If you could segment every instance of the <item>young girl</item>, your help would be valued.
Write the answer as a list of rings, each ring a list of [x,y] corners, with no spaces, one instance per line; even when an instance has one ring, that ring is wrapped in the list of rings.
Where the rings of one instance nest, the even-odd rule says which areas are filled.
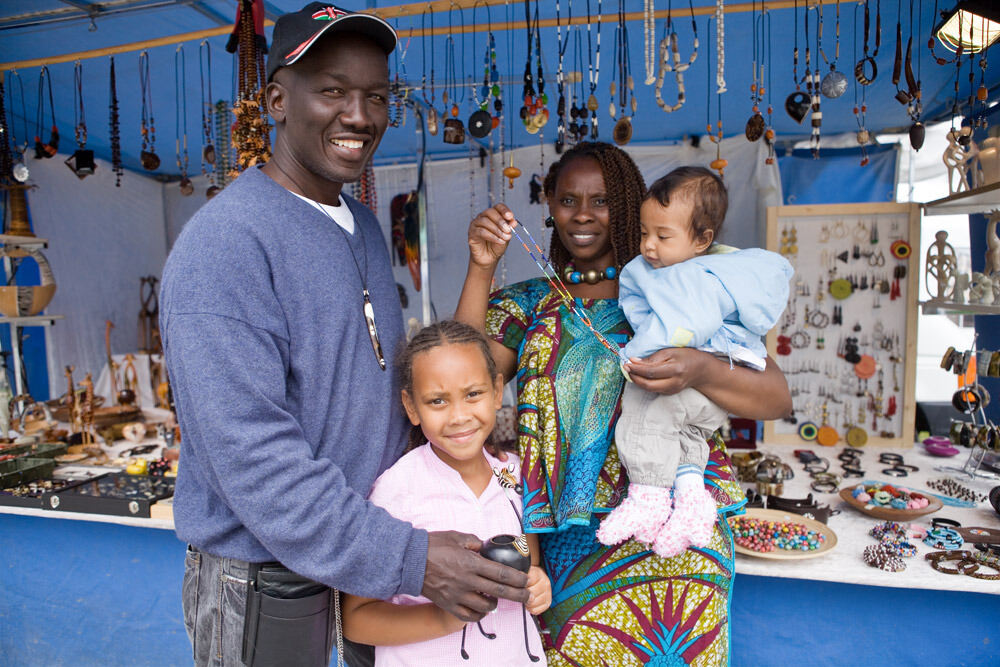
[[[501,406],[502,376],[498,373],[484,336],[470,326],[454,321],[442,321],[418,332],[404,351],[399,363],[403,403],[412,425],[410,451],[376,480],[369,499],[400,519],[427,530],[456,530],[474,534],[484,541],[499,534],[521,535],[521,500],[513,488],[521,464],[511,454],[504,463],[486,452],[483,446],[494,427],[497,409]],[[343,632],[351,640],[376,646],[376,665],[544,665],[542,642],[535,626],[517,603],[499,598],[496,610],[475,626],[467,626],[423,597],[397,596],[387,601],[344,595]],[[528,535],[532,566],[528,572],[530,597],[526,610],[540,615],[551,603],[551,583],[540,566],[537,539]]]

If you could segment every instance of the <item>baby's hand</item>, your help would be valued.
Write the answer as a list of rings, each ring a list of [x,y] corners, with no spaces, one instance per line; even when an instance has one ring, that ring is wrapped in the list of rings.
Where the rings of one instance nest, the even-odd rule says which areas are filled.
[[[529,599],[526,605],[527,611],[533,615],[538,615],[548,609],[551,604],[552,598],[551,583],[548,577],[542,568],[537,566],[531,566],[528,572],[528,581],[527,586],[529,593]]]

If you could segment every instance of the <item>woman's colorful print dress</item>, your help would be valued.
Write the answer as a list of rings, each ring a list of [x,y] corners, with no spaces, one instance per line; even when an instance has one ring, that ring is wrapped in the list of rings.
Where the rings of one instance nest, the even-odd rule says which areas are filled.
[[[634,539],[612,548],[600,544],[595,536],[600,516],[619,504],[628,484],[612,440],[624,381],[617,362],[542,279],[533,279],[501,289],[492,296],[487,319],[488,336],[517,352],[518,437],[524,485],[524,530],[539,534],[546,569],[552,581],[553,604],[543,616],[548,664],[581,666],[668,665],[720,665],[728,663],[730,593],[734,564],[731,534],[725,521],[717,521],[715,534],[707,548],[692,548],[677,557],[664,560]],[[746,500],[732,475],[721,438],[712,444],[705,482],[723,513],[739,509]],[[625,343],[631,331],[615,299],[581,301],[594,327],[614,342]]]

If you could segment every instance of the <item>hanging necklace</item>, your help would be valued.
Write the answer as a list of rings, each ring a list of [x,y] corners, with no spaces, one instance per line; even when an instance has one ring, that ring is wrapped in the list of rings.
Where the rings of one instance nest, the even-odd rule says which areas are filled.
[[[391,100],[388,114],[390,127],[399,127],[405,124],[406,113],[405,100],[408,96],[409,92],[406,86],[407,78],[405,64],[405,59],[412,39],[413,25],[411,25],[405,42],[399,45],[393,52],[395,66],[392,80],[390,84],[390,90]]]
[[[11,134],[7,123],[6,102],[6,97],[4,86],[4,82],[0,79],[0,186],[9,186],[14,185],[13,168],[14,167],[13,156],[11,149]]]
[[[148,52],[144,50],[139,55],[140,88],[141,94],[141,130],[142,142],[140,156],[140,161],[144,169],[151,171],[156,170],[160,164],[160,159],[155,152],[155,122],[153,117],[152,98],[149,74],[149,65]]]
[[[985,76],[988,64],[987,55],[988,49],[982,49],[978,63],[980,70],[980,81],[979,86],[976,92],[976,99],[979,103],[979,111],[974,120],[974,126],[984,129],[987,128],[986,114],[988,109],[987,104],[989,92],[985,84]],[[982,34],[986,33],[985,19],[983,19]],[[918,80],[919,74],[920,63],[918,54]]]
[[[656,51],[655,32],[655,10],[653,0],[644,0],[643,11],[644,41],[644,46],[643,50],[645,71],[645,85],[652,85],[656,79],[656,66],[655,55]],[[670,10],[668,5],[668,26],[670,21]]]
[[[859,165],[863,167],[870,163],[866,147],[870,140],[870,134],[865,125],[865,116],[867,109],[866,103],[867,85],[859,80],[859,86],[855,86],[854,93],[854,105],[853,112],[856,118],[858,129],[856,135],[856,140],[860,147],[863,156]],[[865,33],[865,57],[858,62],[863,74],[864,64],[871,56],[867,55],[868,43],[869,7],[866,1],[864,9]],[[857,59],[857,6],[855,6],[854,17],[854,58]],[[873,74],[872,80],[875,76],[874,61],[872,61]],[[855,72],[859,71],[856,66]]]
[[[425,119],[428,133],[433,136],[437,136],[439,129],[439,115],[435,107],[436,96],[435,89],[435,74],[434,59],[435,55],[434,38],[433,12],[422,12],[421,17],[421,36],[425,38],[421,46],[421,95],[427,108],[427,113]],[[425,23],[428,15],[430,16],[431,30],[428,41]],[[426,67],[426,60],[428,49],[430,53],[429,88],[428,85],[428,71]],[[431,95],[428,98],[428,87]],[[447,97],[447,91],[443,94]]]
[[[83,98],[82,91],[82,62],[77,60],[74,64],[74,126],[75,140],[79,149],[85,149],[87,138],[87,131]]]
[[[596,91],[599,79],[600,63],[602,0],[598,0],[597,13],[597,22],[596,51],[591,51],[590,0],[587,0],[588,21],[587,26],[588,50],[588,67],[589,95],[587,99],[586,107],[590,112],[590,138],[595,141],[598,139],[598,120],[597,113],[599,105],[596,95]]]
[[[449,33],[445,43],[445,82],[442,94],[443,114],[446,118],[444,122],[445,130],[444,139],[446,143],[463,143],[465,139],[465,127],[462,121],[458,118],[460,101],[464,100],[464,88],[461,88],[463,97],[459,99],[458,94],[459,87],[456,65],[455,43],[451,33],[451,16],[449,12]]]
[[[708,78],[706,88],[707,97],[706,108],[706,127],[708,138],[716,147],[716,158],[710,163],[710,167],[718,171],[721,178],[724,174],[724,169],[728,165],[728,161],[721,157],[721,142],[723,135],[722,124],[721,101],[721,93],[715,92],[718,102],[717,125],[717,131],[713,136],[713,130],[711,120],[711,101],[712,97],[711,84],[711,55],[709,55],[706,65],[706,70]],[[709,21],[709,30],[711,27],[711,18]]]
[[[77,144],[76,150],[64,162],[74,173],[81,180],[87,176],[93,174],[96,167],[93,151],[86,149],[87,135],[87,130],[83,97],[82,70],[82,64],[79,60],[74,63],[74,137]]]
[[[367,285],[367,277],[368,263],[367,248],[362,225],[355,223],[355,231],[361,241],[364,264],[364,271],[361,266],[350,242],[350,235],[333,217],[321,203],[310,200],[311,204],[328,218],[334,227],[342,234],[356,268],[358,276],[362,286],[363,316],[365,320],[375,358],[381,370],[385,371],[387,366],[378,334],[373,306],[370,299],[370,295]],[[278,164],[274,163],[278,170],[305,196],[303,188],[283,169]],[[342,207],[347,203],[341,203]]]
[[[545,84],[542,64],[538,5],[537,0],[535,6],[533,30],[529,14],[529,0],[525,4],[526,24],[528,28],[528,45],[524,76],[524,85],[522,93],[524,104],[521,109],[521,118],[526,130],[530,134],[537,134],[548,121],[549,113],[546,107],[549,99],[544,90]],[[534,76],[532,75],[531,64],[532,46],[534,46],[536,69]]]
[[[214,130],[211,73],[211,47],[207,41],[202,41],[199,46],[199,64],[201,107],[202,145],[201,156],[201,173],[207,178],[209,185],[206,191],[206,197],[210,198],[218,192],[219,188],[216,182],[215,173],[216,151],[213,138]]]
[[[499,116],[502,106],[499,96],[499,76],[496,59],[495,37],[492,31],[490,14],[488,5],[486,5],[487,17],[487,27],[486,44],[483,56],[483,80],[476,95],[476,82],[472,82],[473,92],[472,98],[477,110],[472,113],[467,121],[470,134],[477,138],[485,138],[499,123]],[[489,109],[490,97],[494,97],[497,105],[496,110],[497,116],[491,116]],[[475,6],[473,12],[473,22],[475,22]],[[473,52],[475,47],[473,43]]]
[[[51,83],[51,77],[46,66],[42,66],[39,75],[37,112],[36,116],[35,159],[50,158],[58,152],[59,135],[54,116],[54,107]],[[46,84],[48,88],[49,107],[51,120],[51,129],[50,140],[46,145],[41,139],[44,117],[45,97],[44,93]]]
[[[616,70],[613,74],[610,90],[611,97],[610,110],[611,119],[615,119],[615,96],[617,91],[621,115],[614,125],[612,137],[615,143],[619,145],[626,145],[632,137],[632,126],[631,117],[625,114],[627,107],[633,117],[636,112],[638,103],[634,93],[634,82],[631,72],[627,27],[625,21],[625,16],[623,0],[619,0],[618,24],[616,28]]]
[[[194,190],[193,185],[187,174],[189,162],[187,139],[186,68],[183,45],[178,45],[175,54],[175,145],[176,163],[181,176],[179,187],[182,196],[190,196]]]
[[[794,38],[793,61],[793,82],[796,90],[786,98],[784,106],[786,111],[791,118],[800,124],[808,113],[811,97],[801,90],[801,82],[809,80],[809,69],[807,64],[804,79],[799,79],[798,74],[799,53],[798,30],[798,0],[794,0],[794,13],[793,24]],[[809,52],[808,39],[808,32],[806,32],[806,52]],[[808,24],[808,16],[805,23]]]
[[[771,29],[771,15],[766,9],[762,9],[761,22],[761,34],[762,42],[766,42],[766,60],[767,82],[766,90],[767,98],[767,115],[764,134],[764,139],[768,149],[768,153],[764,164],[771,165],[775,164],[775,132],[773,128],[773,107],[771,101],[771,74],[773,62],[771,47],[772,34]],[[766,40],[764,34],[765,24],[766,18]],[[763,69],[760,82],[763,84]],[[763,52],[764,47],[762,44],[762,61],[764,57]]]
[[[685,104],[686,98],[683,73],[688,70],[698,57],[699,42],[697,28],[691,0],[689,0],[689,6],[694,37],[692,53],[686,63],[682,65],[679,51],[677,34],[672,23],[672,2],[668,4],[667,20],[664,37],[659,43],[659,58],[657,71],[655,79],[655,98],[658,105],[662,110],[668,113],[679,110]],[[678,91],[676,104],[669,105],[662,99],[662,89],[667,72],[673,72]]]
[[[816,67],[807,83],[807,90],[810,94],[811,104],[811,110],[810,119],[811,123],[810,146],[813,159],[819,159],[820,141],[820,134],[822,122],[819,57],[823,18],[821,4],[817,9],[816,52],[817,50]],[[806,39],[807,43],[806,56],[806,69],[808,73],[810,62],[810,52],[808,46],[808,6],[805,13],[806,19]]]
[[[868,0],[864,0],[864,35],[863,56],[860,60],[856,60],[854,71],[855,78],[860,85],[867,86],[874,82],[878,73],[876,62],[881,42],[881,25],[880,0],[877,0],[876,8],[875,45],[873,53],[869,56],[870,9]],[[855,19],[855,52],[856,50],[856,17]],[[855,6],[855,16],[857,12],[857,6]],[[866,69],[870,67],[870,75]]]
[[[727,91],[724,75],[725,64],[724,41],[724,19],[725,15],[724,4],[724,0],[717,0],[715,13],[716,23],[716,41],[717,61],[716,78],[717,94],[721,95]]]
[[[911,146],[914,150],[919,151],[924,142],[925,134],[925,128],[920,119],[922,111],[922,90],[920,53],[919,46],[917,52],[917,74],[914,80],[911,56],[911,47],[914,35],[922,32],[922,0],[919,5],[918,16],[918,27],[916,33],[913,29],[913,0],[910,0],[910,38],[907,48],[907,57],[905,72],[908,88],[912,98],[908,105],[907,110],[912,122],[908,132]]]
[[[557,53],[557,73],[556,82],[558,95],[557,110],[557,134],[555,144],[555,150],[557,154],[561,154],[565,145],[567,124],[566,119],[567,111],[566,107],[564,65],[564,54],[569,42],[570,25],[567,26],[567,38],[565,42],[563,40],[560,11],[560,0],[556,0]],[[571,11],[568,19],[571,20]]]
[[[109,91],[110,89],[109,115],[110,137],[112,170],[116,177],[116,187],[120,187],[123,170],[121,154],[119,105],[117,95],[114,57],[110,55]]]
[[[270,157],[269,125],[265,111],[266,105],[264,91],[267,82],[263,50],[260,41],[262,37],[257,34],[254,19],[254,12],[250,11],[251,1],[243,0],[238,18],[237,67],[237,87],[232,111],[235,117],[230,136],[236,150],[233,179],[240,172],[266,162]]]
[[[752,114],[745,126],[745,135],[749,142],[755,142],[763,136],[766,124],[759,108],[765,91],[763,84],[764,65],[762,52],[763,46],[763,36],[758,37],[759,29],[763,29],[763,4],[762,8],[760,25],[758,25],[758,19],[756,15],[756,0],[752,4],[752,17],[751,21],[753,28],[752,48],[753,47],[751,92]]]
[[[28,180],[30,173],[25,163],[25,156],[29,146],[28,141],[29,133],[25,99],[22,79],[16,70],[11,70],[12,76],[16,78],[17,87],[20,97],[20,104],[23,135],[22,133],[23,143],[19,143],[15,134],[16,120],[11,126],[10,144],[13,150],[19,152],[18,162],[13,162],[11,169],[11,174],[16,182],[24,183]],[[15,87],[12,83],[10,90],[12,94],[10,95],[13,118],[13,94]]]
[[[837,0],[836,7],[835,32],[835,43],[834,60],[830,62],[821,46],[822,38],[822,18],[820,19],[819,52],[825,62],[829,64],[830,70],[823,78],[820,84],[821,91],[824,96],[831,99],[835,99],[843,95],[847,88],[847,77],[835,69],[840,56],[840,0]],[[821,5],[820,10],[822,16],[823,9]]]
[[[587,108],[582,102],[585,98],[583,78],[583,64],[581,27],[577,26],[573,33],[575,70],[571,72],[568,79],[572,92],[570,112],[571,121],[568,130],[573,143],[577,143],[585,137],[587,132],[586,120],[587,116]]]

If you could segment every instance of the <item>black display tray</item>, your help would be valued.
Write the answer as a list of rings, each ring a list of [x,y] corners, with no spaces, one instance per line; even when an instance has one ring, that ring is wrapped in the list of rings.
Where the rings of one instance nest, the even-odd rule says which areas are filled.
[[[126,473],[110,473],[99,477],[75,483],[57,492],[44,494],[42,498],[43,508],[50,510],[138,517],[150,518],[150,506],[158,500],[173,496],[174,478],[143,475],[130,475]]]
[[[0,506],[25,507],[39,509],[43,509],[43,496],[48,493],[58,493],[70,486],[85,480],[75,479],[44,479],[31,482],[11,488],[0,489]]]

